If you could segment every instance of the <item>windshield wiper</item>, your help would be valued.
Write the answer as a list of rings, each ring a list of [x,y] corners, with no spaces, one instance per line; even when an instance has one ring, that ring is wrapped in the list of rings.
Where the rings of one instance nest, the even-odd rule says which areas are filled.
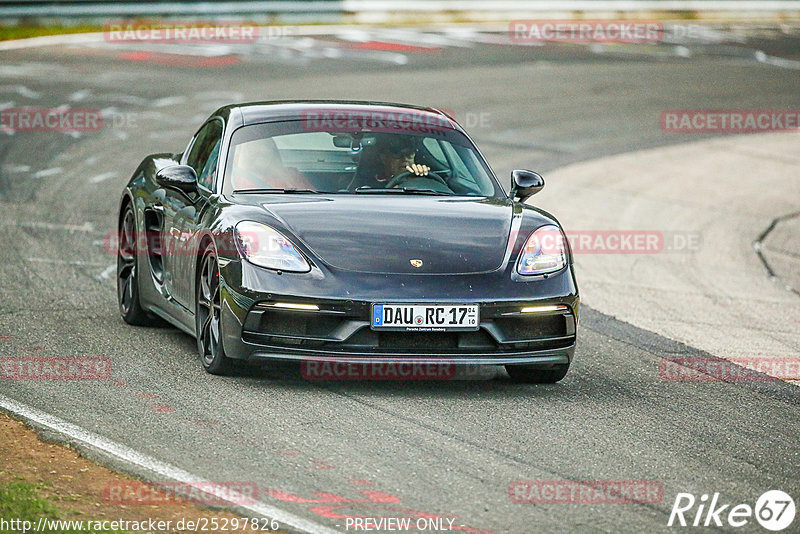
[[[248,189],[234,190],[234,194],[245,193],[251,193],[255,194],[268,193],[319,193],[319,191],[309,189],[295,188],[263,188],[259,189]]]
[[[419,188],[371,188],[366,186],[362,186],[354,190],[355,193],[368,194],[403,193],[431,195],[446,196],[451,196],[451,193],[442,192],[431,189]]]

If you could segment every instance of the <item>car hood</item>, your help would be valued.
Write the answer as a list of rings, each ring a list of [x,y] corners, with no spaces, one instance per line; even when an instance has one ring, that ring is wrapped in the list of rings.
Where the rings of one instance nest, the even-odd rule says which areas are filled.
[[[485,198],[450,198],[423,196],[366,195],[339,195],[335,197],[281,197],[262,202],[261,206],[280,221],[312,251],[316,257],[331,267],[345,270],[392,274],[462,274],[488,272],[502,268],[511,227],[513,203],[505,199]]]

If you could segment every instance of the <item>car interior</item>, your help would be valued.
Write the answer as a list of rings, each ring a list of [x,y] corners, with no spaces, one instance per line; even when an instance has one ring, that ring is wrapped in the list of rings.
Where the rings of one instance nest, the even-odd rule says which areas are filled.
[[[234,146],[232,174],[233,189],[237,191],[260,189],[303,189],[331,193],[344,193],[353,192],[364,184],[364,177],[374,172],[379,163],[380,146],[375,135],[361,133],[323,132],[303,132],[256,139]],[[415,163],[429,166],[429,176],[410,176],[398,186],[409,189],[425,189],[444,194],[479,195],[493,194],[493,185],[479,182],[475,177],[487,175],[471,149],[444,142],[434,137],[406,136],[413,139],[416,150]],[[398,137],[403,134],[390,134]],[[485,181],[492,181],[486,176]]]

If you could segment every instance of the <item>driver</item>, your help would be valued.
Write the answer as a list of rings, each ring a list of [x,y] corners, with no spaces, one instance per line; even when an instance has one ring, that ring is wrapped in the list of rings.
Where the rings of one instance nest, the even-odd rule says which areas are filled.
[[[426,165],[414,163],[417,151],[417,141],[415,137],[396,134],[391,134],[378,139],[376,150],[372,155],[371,161],[362,161],[363,171],[359,185],[375,188],[385,188],[392,178],[400,174],[407,172],[420,177],[429,175],[430,168]]]

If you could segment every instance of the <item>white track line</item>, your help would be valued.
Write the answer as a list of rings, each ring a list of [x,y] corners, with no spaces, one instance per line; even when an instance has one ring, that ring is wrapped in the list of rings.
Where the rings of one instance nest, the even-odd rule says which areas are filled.
[[[758,62],[774,66],[796,70],[800,70],[800,61],[787,59],[768,55],[759,49],[754,56]]]
[[[99,281],[108,280],[110,279],[111,275],[115,272],[117,268],[117,264],[111,264],[96,277]]]
[[[58,167],[50,168],[38,171],[33,174],[33,178],[40,178],[52,176],[62,173],[62,168]]]
[[[48,46],[79,45],[104,41],[104,33],[96,33],[69,34],[45,36],[21,39],[0,42],[0,51],[7,50],[12,50]]]
[[[202,484],[204,491],[224,501],[229,491],[222,486],[216,487],[212,484],[207,486],[208,481],[174,466],[107,439],[52,415],[27,406],[0,394],[0,408],[33,423],[37,426],[44,427],[70,439],[78,444],[123,461],[128,464],[144,469],[162,478],[185,484]],[[232,504],[238,508],[250,511],[257,515],[277,520],[281,524],[303,532],[326,534],[335,534],[336,531],[314,522],[300,517],[265,503],[259,502],[253,505]]]
[[[82,266],[97,267],[105,266],[107,264],[93,262],[89,262],[77,260],[73,261],[68,260],[56,259],[44,258],[30,257],[25,260],[33,263],[42,263],[62,265]]]
[[[118,176],[119,175],[115,172],[112,171],[104,173],[88,178],[88,183],[96,184]]]
[[[96,231],[92,223],[86,222],[81,225],[70,225],[49,223],[40,221],[10,221],[8,222],[0,222],[0,226],[17,226],[25,228],[35,228],[51,230],[59,230],[71,232],[84,232],[91,233]]]

